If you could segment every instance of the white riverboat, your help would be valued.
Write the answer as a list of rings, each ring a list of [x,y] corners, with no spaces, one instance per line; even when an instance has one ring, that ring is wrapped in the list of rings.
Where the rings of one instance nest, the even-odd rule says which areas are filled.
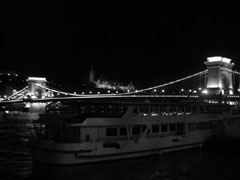
[[[48,113],[41,115],[39,121],[34,122],[38,124],[38,137],[32,142],[32,153],[34,161],[55,164],[63,164],[61,165],[88,163],[112,160],[124,159],[163,153],[173,151],[197,147],[201,147],[207,138],[214,135],[223,135],[226,131],[226,125],[236,127],[234,124],[239,122],[239,112],[230,105],[226,103],[217,103],[215,104],[203,102],[174,102],[169,103],[163,102],[159,103],[153,102],[98,102],[90,101],[86,102],[78,101],[73,102],[57,102],[53,103],[48,106]]]

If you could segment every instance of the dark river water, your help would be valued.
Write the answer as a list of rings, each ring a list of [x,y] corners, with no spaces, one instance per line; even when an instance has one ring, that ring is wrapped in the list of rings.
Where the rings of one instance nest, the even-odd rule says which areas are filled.
[[[33,163],[30,151],[28,146],[30,137],[34,134],[34,130],[32,120],[13,118],[14,117],[9,118],[0,116],[0,180],[10,179],[25,180],[31,179],[72,180],[95,180],[99,179],[110,180],[146,180],[150,179],[157,180],[236,180],[240,179],[240,153],[233,153],[235,154],[225,153],[211,152],[204,150],[195,149],[171,153],[155,156],[127,160],[101,163],[82,165],[61,166]]]

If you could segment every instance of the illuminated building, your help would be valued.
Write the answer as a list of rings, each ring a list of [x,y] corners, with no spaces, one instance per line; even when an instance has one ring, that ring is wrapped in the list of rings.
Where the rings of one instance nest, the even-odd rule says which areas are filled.
[[[90,72],[89,70],[89,82],[94,84],[95,88],[104,89],[116,90],[125,91],[134,91],[135,89],[135,88],[131,82],[129,85],[123,85],[123,84],[119,82],[106,80],[102,78],[98,79],[95,79],[95,73],[92,65]]]

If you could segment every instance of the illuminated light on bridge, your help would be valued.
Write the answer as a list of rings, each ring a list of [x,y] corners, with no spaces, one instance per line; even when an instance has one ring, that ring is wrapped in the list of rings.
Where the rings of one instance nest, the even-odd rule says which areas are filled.
[[[207,58],[208,62],[218,62],[231,63],[231,59],[219,56],[215,56],[213,57],[209,57]]]
[[[40,82],[44,81],[42,82],[47,82],[46,78],[40,77],[28,77],[28,79],[26,80],[31,81],[42,81]]]
[[[201,92],[204,94],[208,94],[209,93],[207,89],[205,89]]]

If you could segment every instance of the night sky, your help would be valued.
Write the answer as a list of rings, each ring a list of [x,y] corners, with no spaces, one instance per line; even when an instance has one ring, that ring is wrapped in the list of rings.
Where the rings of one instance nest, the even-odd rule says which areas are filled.
[[[236,69],[240,70],[240,19],[239,10],[232,5],[219,4],[216,0],[215,5],[205,4],[198,4],[176,3],[170,0],[167,4],[160,1],[127,1],[130,3],[122,3],[115,1],[109,1],[104,3],[83,1],[80,0],[66,3],[45,1],[12,1],[2,14],[3,20],[1,26],[3,30],[1,44],[1,60],[0,70],[13,70],[27,75],[48,77],[46,79],[74,82],[87,81],[88,73],[92,63],[98,76],[102,75],[106,79],[114,80],[126,83],[132,82],[139,87],[146,87],[163,83],[196,73],[205,69],[204,62],[208,56],[223,56],[233,59]]]

